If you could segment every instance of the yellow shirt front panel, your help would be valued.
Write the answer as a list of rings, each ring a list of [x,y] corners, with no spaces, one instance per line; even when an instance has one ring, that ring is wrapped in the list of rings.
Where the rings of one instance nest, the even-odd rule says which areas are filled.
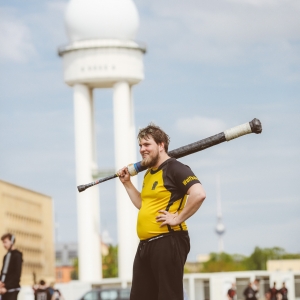
[[[188,230],[185,222],[175,226],[166,226],[160,227],[161,223],[156,221],[156,216],[159,215],[159,210],[166,210],[172,213],[178,212],[179,214],[186,204],[187,196],[183,190],[193,184],[186,187],[187,183],[183,181],[190,176],[194,176],[195,177],[194,182],[199,182],[192,172],[187,166],[181,164],[174,159],[169,159],[159,167],[159,169],[155,171],[148,170],[145,175],[141,194],[142,204],[138,214],[137,227],[137,233],[140,240],[145,240],[171,231]],[[177,182],[172,179],[175,176],[180,179]],[[176,176],[177,169],[181,175]],[[184,170],[181,173],[182,166],[184,166]],[[182,181],[182,189],[180,186]],[[174,170],[176,171],[174,175]]]

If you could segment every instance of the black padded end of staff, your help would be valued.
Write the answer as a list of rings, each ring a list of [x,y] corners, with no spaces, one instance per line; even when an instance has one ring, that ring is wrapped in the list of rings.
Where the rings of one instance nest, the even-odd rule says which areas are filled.
[[[78,191],[81,192],[85,191],[88,187],[93,186],[91,185],[81,185],[77,186]]]
[[[117,174],[113,174],[113,175],[103,178],[85,185],[81,185],[77,186],[78,191],[81,192],[85,191],[88,188],[98,184],[109,180],[114,178],[118,177]]]
[[[253,120],[249,122],[251,129],[252,132],[258,134],[260,134],[262,131],[262,127],[261,123],[259,119],[254,118]]]

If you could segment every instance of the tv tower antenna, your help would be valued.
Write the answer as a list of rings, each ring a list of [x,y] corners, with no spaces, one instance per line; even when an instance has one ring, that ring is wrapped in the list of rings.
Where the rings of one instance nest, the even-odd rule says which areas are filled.
[[[219,253],[225,252],[224,251],[224,247],[223,236],[225,232],[225,227],[222,220],[221,198],[220,185],[220,175],[218,174],[216,179],[217,185],[217,224],[215,228],[215,230],[218,236],[219,241],[218,242],[218,247]]]

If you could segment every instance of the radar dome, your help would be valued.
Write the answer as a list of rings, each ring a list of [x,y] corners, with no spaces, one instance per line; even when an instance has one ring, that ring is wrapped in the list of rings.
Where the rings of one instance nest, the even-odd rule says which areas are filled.
[[[65,17],[65,21],[68,35],[71,42],[90,39],[119,39],[132,40],[135,38],[139,25],[139,16],[135,5],[132,0],[70,0],[67,6]]]

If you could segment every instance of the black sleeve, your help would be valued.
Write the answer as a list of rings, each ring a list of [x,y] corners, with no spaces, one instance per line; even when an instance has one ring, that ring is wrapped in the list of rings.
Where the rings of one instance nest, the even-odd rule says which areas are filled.
[[[3,258],[2,269],[1,268],[0,280],[1,280],[3,272],[3,271],[5,260],[6,254]]]
[[[173,179],[175,182],[177,187],[185,194],[186,194],[189,188],[196,183],[200,183],[199,179],[195,175],[190,168],[190,167],[181,163],[176,160],[174,160],[171,165],[171,172]]]
[[[13,251],[12,254],[10,264],[8,270],[8,271],[5,282],[5,288],[9,290],[9,289],[16,288],[20,287],[19,283],[20,283],[21,272],[22,266],[22,254],[19,252],[17,252]]]

